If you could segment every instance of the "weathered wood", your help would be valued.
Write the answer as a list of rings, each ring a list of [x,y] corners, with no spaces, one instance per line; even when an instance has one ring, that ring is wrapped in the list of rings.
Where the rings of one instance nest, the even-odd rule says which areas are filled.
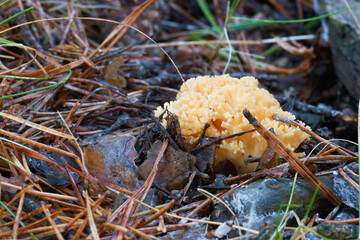
[[[335,70],[340,81],[344,84],[351,95],[357,99],[360,95],[360,33],[359,19],[360,13],[360,7],[350,9],[354,13],[351,14],[350,10],[330,16],[323,21],[323,27],[325,31],[328,31],[328,36],[332,51],[333,61]],[[345,1],[333,0],[316,0],[314,4],[317,5],[320,14],[325,14],[337,11],[342,9],[347,8]],[[353,0],[347,0],[350,7],[360,3],[359,1]],[[356,21],[353,16],[358,19]]]

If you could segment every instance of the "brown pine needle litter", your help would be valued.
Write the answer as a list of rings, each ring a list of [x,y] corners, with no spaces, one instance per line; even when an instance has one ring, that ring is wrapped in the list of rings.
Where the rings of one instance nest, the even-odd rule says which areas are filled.
[[[215,204],[227,205],[222,199],[233,191],[266,178],[291,177],[298,173],[334,206],[343,206],[342,200],[317,178],[334,170],[359,192],[358,174],[345,164],[358,161],[358,154],[348,145],[338,143],[297,121],[291,111],[295,108],[329,118],[335,132],[353,125],[357,116],[350,110],[338,111],[312,106],[332,100],[337,89],[319,76],[318,64],[329,61],[329,57],[318,52],[326,52],[314,29],[295,24],[286,26],[254,25],[244,26],[225,14],[249,14],[260,11],[256,18],[281,15],[291,19],[315,14],[310,1],[287,1],[297,9],[283,7],[276,1],[267,1],[264,8],[251,1],[238,3],[237,9],[226,9],[225,1],[164,1],[160,0],[126,1],[55,1],[26,1],[8,0],[1,4],[0,49],[0,239],[156,239],[181,238],[185,236],[215,238],[225,221],[232,230],[227,237],[242,238],[258,235],[258,230],[243,226],[234,220],[216,221]],[[205,79],[207,75],[220,75],[224,71],[233,83],[240,86],[239,78],[256,80],[256,90],[248,93],[243,105],[259,91],[253,109],[237,111],[237,116],[244,120],[243,127],[234,132],[219,135],[227,129],[209,116],[195,117],[191,114],[206,108],[210,112],[215,110],[199,102],[195,92],[189,93],[187,103],[181,103],[177,113],[172,107],[176,95],[187,91],[196,79]],[[253,147],[252,151],[236,146],[237,154],[229,153],[219,161],[215,156],[223,145],[248,136],[252,137],[248,145]],[[259,103],[266,96],[271,96],[277,108],[270,106],[271,118],[256,119]],[[358,217],[346,220],[318,220],[327,223],[358,223]],[[203,80],[201,89],[221,90],[218,85]],[[208,2],[215,14],[203,13],[207,8],[200,2]],[[197,123],[197,128],[181,123],[184,119]],[[286,132],[279,134],[284,129],[297,129],[295,136]],[[245,152],[231,163],[227,157]],[[301,223],[311,228],[316,220],[312,220]],[[298,93],[298,98],[287,97],[291,91]],[[200,96],[207,99],[216,98],[209,93]],[[272,123],[268,128],[261,124],[263,120]],[[299,153],[293,151],[304,140]],[[314,86],[326,88],[321,94]],[[317,80],[313,86],[309,79],[314,76]],[[221,117],[235,120],[234,114]],[[218,109],[227,108],[226,104],[218,104]],[[117,151],[109,161],[111,151]],[[261,161],[272,162],[267,167]],[[274,126],[278,136],[269,128]],[[290,106],[286,109],[277,102]],[[240,97],[234,91],[233,99]],[[14,15],[24,10],[26,14]],[[100,144],[104,150],[96,149]]]

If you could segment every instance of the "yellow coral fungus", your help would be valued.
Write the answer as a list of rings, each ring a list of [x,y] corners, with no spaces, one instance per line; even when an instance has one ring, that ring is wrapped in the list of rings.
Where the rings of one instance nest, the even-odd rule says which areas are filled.
[[[282,110],[277,100],[266,90],[258,87],[258,82],[254,77],[233,78],[228,75],[223,75],[219,76],[204,76],[190,79],[181,87],[180,92],[176,97],[176,101],[172,101],[157,109],[154,115],[159,116],[166,108],[171,112],[177,115],[179,119],[182,135],[192,148],[198,141],[206,123],[210,123],[210,128],[207,129],[206,136],[213,137],[224,137],[229,135],[246,131],[254,128],[242,114],[243,109],[248,109],[267,129],[274,128],[276,134],[290,149],[294,150],[308,135],[298,128],[292,127],[278,121],[272,120],[272,116],[278,115],[292,119],[296,118],[290,113]],[[216,151],[216,163],[225,159],[230,160],[238,169],[241,173],[253,171],[257,164],[251,164],[245,165],[243,160],[249,157],[260,157],[263,153],[267,145],[266,141],[256,132],[252,132],[239,137],[223,140]]]

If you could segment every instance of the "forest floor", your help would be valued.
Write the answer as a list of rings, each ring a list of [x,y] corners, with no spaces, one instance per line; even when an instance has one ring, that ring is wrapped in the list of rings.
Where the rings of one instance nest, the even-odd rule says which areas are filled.
[[[7,0],[1,4],[0,104],[1,108],[0,167],[0,239],[213,239],[217,238],[308,239],[358,237],[359,199],[357,137],[357,100],[351,90],[335,71],[331,44],[324,36],[324,21],[315,10],[312,0],[212,1],[133,0],[129,1],[23,1]],[[260,88],[268,90],[258,96],[253,109],[243,100],[251,112],[237,112],[238,119],[250,119],[237,135],[229,135],[224,124],[211,120],[209,129],[200,137],[206,123],[197,116],[193,127],[185,126],[192,113],[202,114],[201,101],[196,92],[220,90],[210,84],[195,91],[185,84],[188,79],[223,74],[236,78],[252,76],[258,80]],[[276,99],[284,111],[292,112],[297,121],[284,120],[285,124],[272,119],[276,134],[262,125],[260,110],[268,95]],[[175,113],[170,110],[162,115],[155,109],[175,99],[181,87],[182,95],[189,90],[192,98]],[[219,152],[226,143],[244,144],[245,159],[220,159]],[[285,140],[279,131],[285,129],[301,129],[305,140],[294,153],[289,147],[298,148],[295,137]],[[261,155],[246,149],[246,138],[250,134],[259,138]],[[252,98],[259,89],[247,91],[241,87],[231,99]],[[257,168],[249,168],[247,163],[256,164]],[[272,109],[265,118],[273,118]],[[188,141],[193,138],[198,141],[197,145]],[[185,127],[193,131],[186,136]],[[223,133],[210,135],[216,129]],[[251,113],[260,121],[251,120]],[[195,125],[200,129],[195,137]]]

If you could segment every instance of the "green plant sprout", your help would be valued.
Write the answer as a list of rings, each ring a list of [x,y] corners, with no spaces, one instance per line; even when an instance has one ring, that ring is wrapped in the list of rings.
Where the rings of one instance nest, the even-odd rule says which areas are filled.
[[[0,200],[0,204],[4,207],[6,211],[10,213],[13,217],[14,218],[16,218],[16,215],[3,203],[4,202]],[[33,233],[29,234],[31,235],[33,239],[37,240],[38,239]],[[19,224],[23,227],[25,227],[25,225],[20,219]]]
[[[286,209],[282,219],[279,224],[279,218],[282,207],[281,205],[278,213],[278,217],[276,225],[276,230],[272,236],[271,236],[270,240],[274,239],[275,237],[279,235],[280,226],[283,225],[284,222],[289,211],[290,207],[292,207],[293,204],[291,203],[294,195],[295,187],[298,174],[296,174],[294,178],[293,184],[291,192],[289,199],[288,204],[286,204]]]
[[[312,229],[308,227],[305,225],[304,225],[301,227],[313,233],[317,236],[321,238],[321,239],[328,240],[333,240],[331,239],[326,237],[318,233]]]
[[[5,1],[1,3],[0,2],[0,7],[1,7],[5,4],[9,2],[11,0],[7,0]]]
[[[14,19],[14,18],[18,18],[17,17],[22,15],[34,9],[35,9],[35,7],[32,7],[28,8],[20,12],[13,15],[6,19],[1,22],[0,21],[0,26]],[[3,2],[0,6],[0,7],[4,4]]]
[[[320,187],[320,183],[316,188],[311,200],[306,212],[303,218],[304,219],[306,219],[308,216],[314,203]]]
[[[332,12],[332,13],[325,14],[315,17],[303,19],[288,20],[284,20],[264,19],[257,19],[242,17],[232,17],[232,19],[243,20],[253,22],[264,23],[265,25],[282,24],[302,23],[307,22],[315,21],[334,15],[347,11],[350,9],[352,9],[356,8],[360,6],[360,4],[357,4],[349,8],[344,8],[340,10]]]
[[[206,0],[197,0],[197,2],[202,11],[209,22],[214,29],[217,34],[221,34],[222,32],[222,31],[218,24],[207,3]]]
[[[303,19],[289,20],[285,20],[257,19],[242,17],[232,16],[237,7],[241,0],[234,1],[228,14],[223,28],[219,26],[212,12],[211,12],[207,2],[204,0],[197,0],[197,2],[211,26],[211,29],[205,29],[193,31],[189,31],[190,35],[189,39],[203,40],[204,37],[213,34],[218,35],[223,33],[222,29],[225,28],[230,31],[231,30],[238,30],[247,29],[266,26],[277,24],[306,23],[305,28],[307,29],[311,29],[320,24],[320,20],[327,17],[337,14],[356,8],[360,6],[360,4],[357,4],[349,8],[345,8],[331,13],[325,14],[315,17]],[[269,56],[275,53],[279,48],[274,46],[263,53],[265,54],[259,54],[262,56]],[[244,22],[236,23],[229,23],[230,19],[244,20]],[[220,55],[227,55],[229,54],[224,52]],[[260,59],[255,57],[253,60],[257,61]],[[198,37],[194,37],[194,35],[198,35]]]
[[[66,82],[70,77],[72,73],[71,71],[68,71],[68,75],[65,78],[65,80],[58,83],[52,84],[52,85],[36,89],[7,96],[0,97],[0,100],[12,97],[14,97],[43,90],[58,86]],[[36,8],[30,7],[26,9],[9,17],[1,22],[0,21],[0,26]],[[0,77],[5,78],[21,79],[26,80],[47,80],[50,78],[46,78],[26,77],[19,76],[5,75],[0,75]],[[0,38],[0,43],[4,45],[9,45],[17,47],[25,47],[21,44],[19,44],[8,40],[3,38]],[[0,2],[0,7],[9,2],[11,0],[7,0],[1,3]]]
[[[67,75],[64,79],[63,81],[53,84],[48,86],[35,89],[24,92],[22,92],[6,96],[0,97],[0,100],[13,97],[19,96],[35,92],[51,88],[56,87],[62,84],[66,83],[71,76],[73,71],[69,70]],[[48,78],[46,78],[22,77],[6,75],[0,75],[0,77],[7,77],[16,79],[20,79],[37,80],[48,80]]]
[[[17,167],[17,165],[11,161],[4,157],[0,155],[0,159],[4,160],[5,161],[10,164],[15,165],[13,166]]]
[[[302,220],[302,222],[307,218],[315,201],[317,195],[320,187],[320,183],[315,190],[315,191],[313,195],[309,205],[305,214]],[[294,232],[293,236],[296,236],[298,232],[300,229],[301,228],[305,226],[303,225],[299,226],[298,226]]]

